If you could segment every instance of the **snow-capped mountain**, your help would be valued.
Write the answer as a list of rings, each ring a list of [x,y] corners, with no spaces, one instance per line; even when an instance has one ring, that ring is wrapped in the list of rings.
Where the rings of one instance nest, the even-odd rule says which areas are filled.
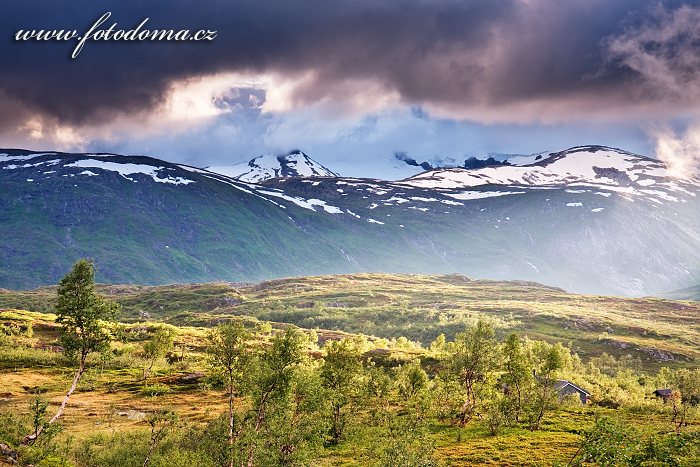
[[[285,155],[274,156],[266,155],[255,157],[248,162],[231,166],[212,166],[207,168],[208,170],[240,180],[253,183],[275,178],[304,177],[333,177],[338,175],[311,158],[303,152],[297,150]]]
[[[476,169],[493,166],[497,166],[510,165],[514,166],[527,165],[539,160],[550,153],[548,151],[531,154],[517,154],[491,153],[485,156],[469,156],[460,161],[452,157],[434,157],[424,161],[420,162],[403,152],[394,152],[394,160],[400,162],[399,167],[395,166],[393,167],[406,170],[411,166],[412,172],[403,179],[427,171],[441,169]]]
[[[404,180],[404,184],[419,187],[437,189],[456,189],[492,185],[514,185],[542,189],[562,187],[587,187],[616,192],[622,195],[644,197],[653,202],[658,203],[662,200],[676,202],[687,202],[687,196],[695,197],[698,180],[685,180],[672,177],[670,172],[660,161],[633,154],[619,149],[597,146],[573,147],[565,151],[519,157],[508,160],[509,165],[492,166],[473,170],[461,169],[443,169],[426,172]]]
[[[329,169],[312,171],[297,163],[278,167],[274,178],[249,181],[202,169],[146,157],[93,154],[42,153],[0,149],[0,287],[26,287],[55,282],[77,257],[95,257],[103,282],[159,283],[222,280],[256,280],[282,276],[369,271],[429,273],[459,272],[480,278],[532,280],[579,292],[640,295],[684,288],[700,283],[700,182],[673,178],[660,162],[615,149],[589,146],[513,159],[510,164],[469,169],[435,169],[398,182],[333,176]]]
[[[670,174],[664,165],[660,162],[617,149],[599,146],[583,146],[552,153],[516,157],[507,160],[507,164],[474,169],[452,168],[425,172],[405,180],[406,184],[428,188],[457,188],[487,185],[525,185],[530,186],[599,185],[609,188],[634,186],[640,188],[666,183],[666,188],[672,188],[673,181],[669,180]]]

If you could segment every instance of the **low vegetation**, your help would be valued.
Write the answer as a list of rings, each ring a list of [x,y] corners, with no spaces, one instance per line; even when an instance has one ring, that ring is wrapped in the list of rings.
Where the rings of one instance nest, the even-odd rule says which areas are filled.
[[[700,303],[652,298],[627,298],[578,295],[534,283],[473,280],[461,275],[431,276],[383,274],[356,274],[282,279],[254,284],[238,283],[156,286],[96,286],[97,291],[121,305],[120,322],[158,321],[178,326],[213,326],[230,316],[296,325],[300,328],[361,334],[393,342],[402,337],[426,346],[442,333],[450,340],[467,325],[473,325],[479,317],[489,317],[498,335],[501,339],[515,331],[534,339],[563,343],[584,359],[606,353],[617,358],[632,355],[644,369],[657,370],[662,366],[693,367],[700,356]],[[0,307],[53,313],[56,299],[55,287],[48,287],[24,292],[0,291]]]
[[[698,465],[700,461],[700,370],[690,356],[699,349],[694,340],[695,324],[686,324],[683,363],[642,360],[637,352],[609,354],[592,345],[584,356],[570,340],[557,339],[555,333],[543,334],[546,320],[524,321],[539,307],[571,322],[575,302],[592,323],[604,319],[617,331],[646,319],[641,304],[648,303],[652,312],[666,318],[655,325],[660,332],[672,332],[690,313],[678,307],[693,309],[693,304],[650,299],[626,300],[574,296],[533,284],[479,283],[458,277],[366,276],[311,278],[243,286],[220,285],[155,288],[92,288],[92,264],[79,261],[57,289],[2,294],[4,300],[24,300],[32,311],[16,308],[0,310],[0,455],[3,462],[42,466],[181,466],[360,465],[405,466],[464,465]],[[281,319],[291,303],[309,303],[318,308],[342,309],[359,320],[360,308],[377,313],[383,307],[407,321],[429,302],[438,310],[470,309],[471,315],[437,320],[446,326],[432,339],[402,336],[396,329],[415,329],[420,325],[393,328],[388,316],[369,337],[352,328],[327,329]],[[179,305],[154,300],[146,310],[143,295],[167,291],[180,293],[188,307],[195,307],[198,300],[236,300],[202,311],[178,309]],[[498,300],[513,311],[515,302],[523,304],[518,317],[489,309]],[[401,289],[410,277],[419,285],[412,292]],[[582,391],[561,391],[562,381]],[[655,397],[655,389],[671,389],[667,396]],[[612,303],[608,316],[601,311],[606,302]],[[348,289],[365,290],[354,298]],[[515,291],[496,299],[509,286]],[[266,314],[281,309],[276,319]]]

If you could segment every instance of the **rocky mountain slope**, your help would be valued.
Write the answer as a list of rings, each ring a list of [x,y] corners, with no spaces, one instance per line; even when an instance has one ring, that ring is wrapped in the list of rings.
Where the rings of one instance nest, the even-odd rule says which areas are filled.
[[[208,170],[243,181],[253,183],[275,178],[302,177],[334,177],[338,175],[311,158],[303,152],[297,150],[285,155],[276,156],[270,155],[259,156],[252,159],[247,163],[230,166],[219,166],[207,167]]]
[[[435,169],[398,182],[330,176],[310,176],[267,179],[255,184],[205,170],[150,158],[97,154],[34,153],[20,150],[0,150],[0,232],[5,247],[0,251],[0,287],[15,288],[54,283],[77,257],[94,257],[99,268],[98,279],[104,282],[149,284],[220,280],[257,280],[284,276],[371,271],[419,273],[462,273],[481,278],[533,280],[573,291],[631,295],[653,294],[697,284],[700,272],[699,181],[672,178],[659,162],[615,149],[591,146],[540,155],[515,163],[471,169]]]

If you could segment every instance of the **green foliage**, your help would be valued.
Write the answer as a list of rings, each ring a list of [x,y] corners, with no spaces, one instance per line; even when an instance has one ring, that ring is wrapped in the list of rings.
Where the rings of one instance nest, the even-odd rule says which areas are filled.
[[[96,290],[122,304],[121,320],[142,321],[145,312],[153,319],[179,325],[212,326],[232,316],[245,320],[261,319],[318,330],[322,342],[328,330],[364,334],[390,340],[405,336],[408,341],[430,343],[443,333],[449,341],[467,325],[473,325],[480,316],[488,316],[499,333],[514,331],[538,340],[567,342],[567,346],[587,359],[606,353],[617,360],[617,368],[657,370],[664,365],[675,367],[693,366],[692,362],[700,357],[700,331],[697,325],[700,305],[649,298],[640,299],[574,295],[553,288],[531,283],[455,280],[446,276],[431,276],[388,274],[355,274],[339,276],[298,277],[245,285],[233,285],[224,283],[158,286],[97,286]],[[55,290],[48,287],[24,292],[0,291],[0,308],[17,308],[48,312],[54,310]],[[660,352],[674,360],[662,361],[654,355]],[[604,374],[617,372],[615,368],[608,368],[601,362]],[[609,328],[614,331],[599,339],[601,332]]]
[[[460,420],[461,413],[463,408],[463,402],[466,396],[464,386],[450,374],[446,372],[435,377],[433,381],[431,393],[432,410],[437,419],[443,422],[451,423]]]
[[[421,368],[420,361],[416,359],[405,365],[400,365],[395,371],[395,380],[400,395],[406,400],[413,398],[422,393],[427,389],[429,380],[427,373]]]
[[[321,370],[321,376],[324,386],[328,391],[331,412],[330,417],[331,422],[330,441],[335,444],[340,442],[351,414],[350,406],[358,400],[363,369],[361,360],[362,350],[356,343],[349,339],[343,339],[338,341],[327,341],[324,350],[324,358]]]
[[[576,465],[584,465],[591,462],[601,466],[675,466],[688,465],[680,458],[690,452],[695,451],[694,459],[698,459],[697,454],[700,447],[700,436],[696,434],[684,436],[674,435],[644,435],[638,430],[616,420],[604,417],[597,420],[593,428],[587,431],[575,458]]]
[[[209,356],[209,364],[215,376],[219,376],[224,382],[227,390],[228,400],[228,428],[226,437],[227,451],[226,457],[230,466],[243,456],[240,445],[241,434],[245,430],[240,416],[234,412],[234,396],[238,393],[242,393],[245,377],[250,375],[246,371],[251,360],[248,347],[251,334],[238,322],[222,324],[209,334],[207,351]]]
[[[380,433],[371,447],[373,460],[377,466],[388,467],[433,467],[438,465],[434,452],[435,448],[434,443],[429,437],[425,421],[410,414],[406,415],[399,415],[392,411],[385,411],[380,418]]]
[[[43,426],[46,409],[48,403],[41,399],[35,399],[29,404],[30,416],[8,413],[0,413],[0,442],[17,448],[17,459],[20,465],[54,466],[67,466],[71,465],[60,454],[61,449],[55,438],[62,432],[61,426],[57,424],[52,425],[44,429],[42,437],[37,438],[35,442],[30,445],[22,445],[21,441],[26,433],[32,430],[36,431]]]
[[[512,401],[497,388],[492,388],[484,402],[482,411],[483,413],[482,418],[489,431],[492,436],[496,436],[503,425],[514,420]]]
[[[503,371],[500,380],[505,397],[495,406],[495,410],[499,409],[505,419],[516,423],[520,421],[526,399],[534,381],[531,363],[525,354],[519,335],[516,333],[510,333],[502,347],[503,360]]]
[[[99,434],[88,438],[74,445],[72,455],[76,460],[78,465],[85,467],[111,467],[142,466],[149,449],[149,432],[145,430],[119,432],[113,435]]]
[[[0,442],[10,445],[14,445],[18,444],[27,431],[31,429],[31,422],[27,416],[21,416],[14,413],[4,411],[0,413]]]
[[[553,408],[559,401],[559,396],[554,386],[556,373],[565,367],[565,355],[571,355],[561,344],[550,345],[544,342],[533,342],[530,351],[536,376],[526,404],[527,417],[530,430],[539,430],[545,413]]]
[[[32,321],[23,317],[4,312],[0,317],[0,335],[11,336],[19,336],[31,338],[33,335],[33,330]]]
[[[273,399],[266,416],[265,423],[258,436],[260,441],[256,443],[255,457],[258,465],[313,465],[313,459],[319,454],[328,426],[324,417],[327,403],[319,374],[314,367],[302,366],[294,369],[289,385],[279,397]]]
[[[175,331],[172,327],[167,327],[162,325],[157,327],[143,347],[144,356],[147,362],[147,364],[144,369],[143,379],[146,380],[154,364],[157,360],[163,358],[173,347]]]
[[[136,381],[143,365],[142,350],[161,328],[153,322],[120,326],[124,339],[113,344],[107,360],[94,351],[88,358],[91,394],[80,394],[86,387],[78,384],[78,393],[89,407],[102,399],[121,408],[132,404],[148,414],[139,424],[117,417],[105,425],[99,410],[73,411],[63,433],[39,437],[33,445],[19,448],[23,461],[43,465],[112,466],[146,465],[249,465],[436,465],[524,464],[543,465],[570,460],[598,413],[607,415],[623,428],[601,427],[598,435],[591,434],[589,448],[582,445],[574,463],[612,465],[700,465],[697,437],[697,370],[667,369],[657,373],[643,372],[635,359],[606,354],[583,363],[571,348],[514,334],[501,334],[499,323],[474,319],[453,342],[438,336],[430,349],[423,349],[405,339],[391,341],[320,330],[315,331],[325,345],[320,353],[309,339],[312,333],[276,324],[261,332],[252,319],[216,317],[226,323],[214,329],[177,328],[178,347],[187,347],[187,365],[162,367],[156,384],[143,387]],[[0,354],[4,372],[21,371],[36,379],[20,389],[9,387],[1,397],[15,410],[22,399],[21,416],[0,415],[0,441],[16,447],[24,434],[45,423],[44,402],[27,411],[31,393],[54,399],[65,386],[66,363],[59,353],[29,348],[52,346],[59,333],[50,316],[16,310],[2,313],[7,322],[33,322],[34,336],[12,335]],[[592,392],[593,403],[582,407],[577,396],[562,397],[551,383],[564,378]],[[473,373],[474,415],[464,422],[465,402],[469,400],[463,376]],[[671,387],[676,395],[665,404],[651,396],[654,388]],[[230,413],[217,393],[200,381],[215,381],[230,402]],[[183,420],[158,418],[172,404],[177,405]],[[402,300],[396,305],[409,314],[414,302]],[[317,306],[324,314],[337,311],[335,306]],[[37,369],[44,354],[52,363]],[[19,371],[11,361],[28,363]],[[372,291],[375,300],[385,292]],[[211,410],[197,410],[206,404]],[[169,393],[169,397],[149,397]]]
[[[45,423],[45,415],[49,402],[40,398],[36,398],[30,405],[30,411],[33,417],[33,423],[34,433],[38,433]]]
[[[63,354],[57,352],[41,350],[11,344],[11,342],[6,345],[0,345],[0,368],[29,368],[58,367],[65,364],[66,360]]]
[[[455,378],[459,380],[465,391],[465,399],[459,415],[459,422],[462,427],[472,418],[479,408],[478,406],[483,396],[482,392],[486,390],[490,374],[497,368],[499,357],[493,324],[480,318],[474,326],[467,327],[464,332],[457,334],[454,343],[448,348],[451,354],[450,361],[451,370]]]
[[[224,463],[230,465],[251,464],[260,465],[305,465],[322,443],[326,427],[322,421],[326,400],[319,372],[307,362],[306,349],[309,345],[308,335],[292,328],[275,335],[270,339],[269,347],[252,347],[250,334],[239,323],[221,325],[210,334],[208,350],[212,367],[224,377],[229,399],[229,407],[224,429],[221,420],[210,426],[209,430],[218,431],[223,447],[216,447],[214,458],[225,459]],[[245,411],[234,406],[234,394],[245,398]]]
[[[679,369],[669,373],[668,376],[669,381],[673,388],[680,392],[682,401],[684,403],[695,406],[700,405],[700,369],[691,370],[687,369]]]
[[[108,348],[111,337],[105,330],[103,323],[112,319],[119,308],[117,304],[106,301],[94,292],[94,266],[92,262],[82,259],[75,263],[72,270],[60,281],[57,291],[56,322],[61,324],[61,342],[67,355],[72,356],[77,356],[82,366],[89,353],[103,351]]]
[[[230,393],[235,393],[236,389],[236,385],[241,383],[247,366],[250,360],[250,356],[248,347],[251,335],[239,322],[232,322],[223,324],[219,326],[209,334],[207,352],[210,359],[209,364],[213,373],[223,375]]]
[[[189,451],[174,447],[161,454],[155,455],[149,465],[153,467],[218,467],[218,464],[214,463],[210,456],[206,452],[200,451]]]
[[[675,427],[676,433],[680,434],[683,429],[699,415],[700,411],[700,369],[692,370],[680,369],[678,370],[665,372],[665,376],[670,384],[672,389],[670,400],[673,412],[672,421]]]
[[[148,466],[154,451],[158,445],[174,426],[178,419],[177,415],[173,411],[165,410],[160,410],[148,416],[148,424],[150,425],[151,429],[150,439],[148,452],[142,466],[146,467]]]

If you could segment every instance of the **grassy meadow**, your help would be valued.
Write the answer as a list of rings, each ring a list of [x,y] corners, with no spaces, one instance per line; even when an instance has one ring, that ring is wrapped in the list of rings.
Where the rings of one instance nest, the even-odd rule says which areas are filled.
[[[232,283],[156,286],[99,286],[99,292],[122,305],[121,322],[137,322],[151,319],[179,326],[185,325],[209,327],[230,316],[250,317],[265,321],[291,324],[307,329],[342,331],[390,340],[402,337],[427,345],[442,333],[449,339],[480,316],[491,317],[500,334],[517,331],[532,338],[564,343],[583,358],[607,353],[616,356],[633,355],[645,369],[666,366],[695,366],[700,354],[700,303],[692,301],[678,301],[656,298],[626,298],[570,294],[560,289],[534,283],[473,280],[461,275],[430,276],[381,274],[346,275],[291,278],[263,282],[256,284]],[[55,302],[55,288],[48,287],[27,291],[0,291],[0,308],[14,308],[51,312]]]
[[[177,414],[177,428],[168,432],[154,450],[153,465],[167,465],[172,452],[184,452],[184,433],[208,431],[228,408],[227,392],[212,368],[208,352],[208,336],[221,323],[236,322],[255,330],[254,344],[265,350],[284,330],[295,329],[305,336],[301,352],[310,371],[323,371],[328,342],[351,340],[367,369],[363,381],[371,381],[376,367],[386,380],[385,398],[366,398],[349,406],[348,422],[341,442],[325,441],[308,450],[308,456],[290,465],[569,465],[598,419],[611,417],[643,436],[671,436],[676,430],[673,408],[652,397],[653,390],[673,381],[672,371],[697,370],[700,353],[700,304],[652,298],[631,299],[576,295],[534,283],[478,281],[457,275],[435,276],[359,274],[285,279],[252,284],[232,283],[159,286],[97,286],[98,293],[121,304],[108,354],[91,354],[89,365],[67,407],[58,430],[44,446],[19,447],[20,463],[45,465],[141,465],[154,429],[150,415],[163,410]],[[591,392],[591,403],[584,406],[567,400],[548,405],[538,430],[501,420],[495,435],[488,406],[462,426],[438,410],[454,403],[439,398],[451,388],[442,374],[449,371],[452,341],[480,320],[488,320],[501,344],[514,331],[528,342],[544,341],[545,350],[560,342],[565,356],[555,377],[569,380]],[[47,416],[55,412],[71,382],[75,367],[62,355],[60,344],[61,326],[55,321],[56,288],[47,287],[29,291],[0,291],[0,442],[14,447],[32,423],[30,404],[38,399],[48,401]],[[145,345],[164,325],[173,335],[167,354],[153,359],[151,372],[144,380]],[[426,375],[421,397],[407,396],[402,381],[413,363]],[[412,460],[391,464],[389,448],[413,452],[426,446],[431,449]],[[407,439],[400,421],[421,412],[420,429]],[[690,450],[677,457],[677,465],[698,465],[700,453]],[[700,419],[688,415],[683,433],[700,433]],[[239,396],[234,404],[243,411],[250,400]],[[183,455],[182,465],[193,465],[193,458]],[[119,446],[130,446],[129,454],[118,454]],[[396,418],[384,419],[382,413],[396,414]],[[255,465],[281,465],[263,461]]]

